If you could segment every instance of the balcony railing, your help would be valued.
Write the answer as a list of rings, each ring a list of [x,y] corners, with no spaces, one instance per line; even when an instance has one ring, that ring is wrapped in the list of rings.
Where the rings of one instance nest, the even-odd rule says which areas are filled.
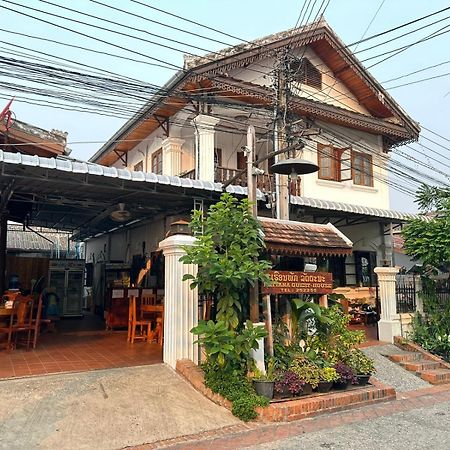
[[[236,176],[238,177],[231,184],[246,187],[247,185],[247,176],[246,172],[242,173],[239,169],[230,168],[218,166],[215,172],[215,181],[217,182],[224,183]],[[266,193],[275,192],[274,177],[272,174],[257,175],[257,186],[262,192]],[[301,180],[299,179],[296,181],[290,181],[290,195],[301,196]],[[193,169],[184,173],[179,176],[184,178],[195,179],[195,170]]]

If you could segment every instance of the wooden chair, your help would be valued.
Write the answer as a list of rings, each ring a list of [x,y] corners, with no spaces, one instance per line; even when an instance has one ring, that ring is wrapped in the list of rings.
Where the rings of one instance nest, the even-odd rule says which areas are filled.
[[[24,342],[28,351],[31,343],[31,336],[33,329],[33,319],[34,299],[32,295],[27,296],[18,296],[14,302],[13,310],[15,308],[15,315],[13,311],[12,321],[13,319],[12,328],[15,338],[14,342],[16,347],[19,342]],[[19,333],[26,333],[26,337],[22,339],[19,339]]]
[[[18,304],[16,305],[13,304],[13,307],[10,309],[6,309],[3,311],[2,320],[0,323],[0,334],[6,334],[7,336],[6,350],[12,350],[13,324],[17,315],[17,308]]]
[[[141,318],[148,314],[151,318],[150,320],[155,323],[154,334],[156,337],[158,344],[162,345],[163,341],[163,328],[164,306],[161,304],[157,304],[157,294],[150,294],[141,297]]]
[[[148,342],[152,335],[151,328],[151,320],[141,319],[137,319],[137,315],[136,296],[130,296],[129,301],[128,327],[128,342],[133,343],[136,339],[141,339]],[[140,334],[136,335],[136,327],[140,326]],[[147,328],[145,333],[144,328]]]

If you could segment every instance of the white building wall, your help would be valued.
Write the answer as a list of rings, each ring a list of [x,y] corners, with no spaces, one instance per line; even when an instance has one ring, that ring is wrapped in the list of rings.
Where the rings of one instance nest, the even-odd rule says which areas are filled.
[[[319,179],[317,173],[302,176],[302,196],[333,201],[384,209],[389,209],[389,188],[387,182],[387,163],[389,155],[382,152],[381,137],[360,131],[329,124],[322,124],[318,123],[319,127],[323,125],[322,133],[307,141],[302,157],[313,162],[318,163],[317,148],[317,143],[325,144],[331,144],[339,148],[351,147],[355,151],[371,155],[373,167],[373,187],[355,185],[352,180],[339,182]],[[342,164],[344,168],[348,164],[345,160]],[[325,130],[332,130],[331,133]]]

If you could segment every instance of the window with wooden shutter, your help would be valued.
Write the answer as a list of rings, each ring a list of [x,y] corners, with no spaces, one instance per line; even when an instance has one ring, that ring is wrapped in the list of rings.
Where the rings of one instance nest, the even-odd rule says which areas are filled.
[[[321,71],[314,66],[307,58],[303,58],[299,61],[291,62],[290,67],[292,80],[296,82],[310,86],[319,90],[323,89],[322,88],[322,75]]]
[[[162,160],[162,149],[159,149],[152,154],[152,159],[151,157],[152,163],[152,172],[156,174],[161,174],[163,173]]]
[[[334,181],[340,181],[340,161],[339,161],[337,149],[330,145],[326,145],[318,144],[318,164],[319,168],[318,175],[319,179],[329,180]]]
[[[373,173],[372,156],[367,154],[356,152],[352,152],[352,173],[353,183],[356,185],[366,186],[370,187],[373,186]]]
[[[141,159],[141,161],[134,165],[134,171],[143,171],[143,162]]]

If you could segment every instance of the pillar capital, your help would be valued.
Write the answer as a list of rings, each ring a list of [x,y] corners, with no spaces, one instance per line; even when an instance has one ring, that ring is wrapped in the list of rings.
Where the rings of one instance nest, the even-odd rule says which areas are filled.
[[[400,267],[377,267],[373,270],[377,275],[379,279],[391,280],[391,281],[395,280],[395,276],[399,273]]]
[[[185,142],[185,140],[177,137],[168,137],[163,140],[162,139],[161,145],[163,149],[163,150],[172,151],[181,151],[181,147]]]
[[[195,237],[188,235],[177,234],[168,237],[164,239],[164,240],[160,242],[159,247],[163,252],[164,255],[172,255],[176,253],[180,253],[185,254],[184,247],[193,245],[196,239]]]
[[[203,114],[199,114],[193,119],[192,120],[193,124],[200,130],[205,131],[214,131],[214,127],[219,123],[220,119],[221,118],[216,118],[216,117]]]

